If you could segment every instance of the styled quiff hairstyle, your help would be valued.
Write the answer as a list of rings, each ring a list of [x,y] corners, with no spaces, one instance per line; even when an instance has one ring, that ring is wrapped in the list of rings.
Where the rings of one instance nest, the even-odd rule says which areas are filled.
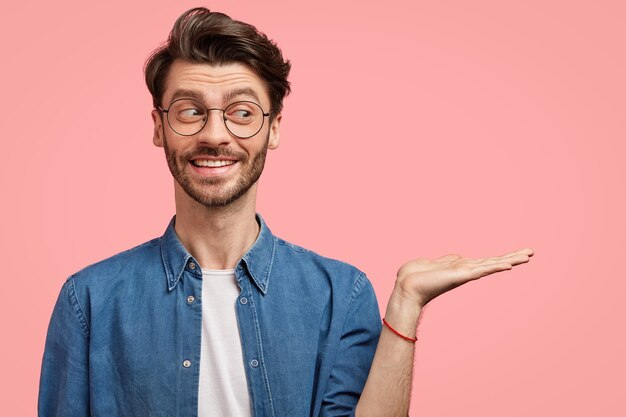
[[[272,117],[281,112],[283,99],[290,91],[290,84],[287,79],[291,66],[289,60],[284,60],[281,52],[276,43],[268,39],[266,35],[258,31],[254,26],[231,18],[223,13],[213,12],[203,7],[189,9],[177,19],[165,44],[153,51],[145,63],[144,69],[146,84],[152,96],[154,108],[160,107],[165,88],[165,83],[172,63],[176,60],[217,65],[236,63],[245,64],[265,82],[269,94],[271,106],[270,112]]]

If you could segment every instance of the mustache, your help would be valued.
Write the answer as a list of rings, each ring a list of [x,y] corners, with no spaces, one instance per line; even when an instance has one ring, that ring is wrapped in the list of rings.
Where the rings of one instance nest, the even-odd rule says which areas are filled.
[[[188,160],[195,158],[206,157],[204,156],[217,158],[218,157],[224,157],[236,159],[241,160],[246,160],[246,154],[239,153],[227,148],[212,148],[203,146],[198,148],[181,156],[185,159]]]

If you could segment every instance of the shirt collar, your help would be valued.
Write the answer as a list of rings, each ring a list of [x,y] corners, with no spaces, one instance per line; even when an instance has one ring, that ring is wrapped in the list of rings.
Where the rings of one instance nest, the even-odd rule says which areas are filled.
[[[266,224],[261,215],[257,213],[256,219],[260,226],[260,232],[254,244],[236,265],[236,273],[239,278],[242,268],[247,268],[252,280],[264,295],[267,291],[268,285],[273,263],[275,250],[275,238]],[[202,275],[199,264],[181,243],[174,229],[176,216],[174,215],[170,221],[161,240],[161,255],[166,275],[168,290],[173,290],[180,280],[185,270],[198,277]],[[194,266],[190,267],[193,262]]]

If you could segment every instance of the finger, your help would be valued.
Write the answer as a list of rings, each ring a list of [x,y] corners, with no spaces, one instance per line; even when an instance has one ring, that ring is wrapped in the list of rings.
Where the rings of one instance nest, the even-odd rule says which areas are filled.
[[[534,253],[533,249],[529,248],[522,248],[515,251],[502,255],[503,256],[508,256],[516,254],[523,254],[528,256],[532,256]]]
[[[500,265],[510,265],[510,267],[528,262],[529,258],[525,255],[517,256],[513,256],[495,261],[488,261],[486,260],[480,263],[470,263],[471,268],[479,268],[495,266]]]
[[[522,260],[524,255],[529,257],[534,255],[534,251],[530,248],[524,248],[511,252],[498,256],[492,257],[488,257],[473,259],[467,258],[463,260],[463,262],[476,263],[480,263],[489,262],[489,263],[501,261],[508,261],[507,257],[508,258],[512,256],[522,256]],[[458,255],[447,255],[436,259],[436,261],[454,261],[462,257]]]
[[[519,253],[514,255],[504,256],[499,258],[491,262],[492,263],[502,262],[509,263],[513,265],[515,265],[528,262],[530,259],[530,257],[524,253]]]
[[[498,271],[511,269],[513,266],[528,262],[529,258],[527,255],[523,254],[521,255],[517,255],[511,256],[502,260],[490,262],[484,261],[480,264],[476,264],[472,267],[472,271],[479,271],[476,273],[480,274],[484,272],[493,270]],[[486,272],[489,273],[493,272]]]
[[[518,252],[522,252],[526,254],[528,256],[533,256],[534,254],[534,250],[531,248],[530,248],[526,247],[528,248],[523,248],[518,250]]]
[[[498,272],[512,269],[512,265],[508,263],[504,263],[500,262],[502,263],[497,263],[485,265],[477,266],[473,269],[471,275],[476,279]]]
[[[511,263],[512,265],[516,265],[525,263],[529,262],[530,258],[528,255],[519,255],[506,259],[505,260],[505,261]]]
[[[525,262],[529,261],[529,257],[535,253],[531,250],[533,249],[526,248],[495,257],[481,258],[473,260],[469,260],[470,262],[479,263],[509,262],[514,259],[516,263]]]
[[[445,271],[448,279],[451,279],[455,286],[461,285],[466,282],[480,278],[493,273],[511,269],[513,265],[503,262],[491,264],[461,267]]]

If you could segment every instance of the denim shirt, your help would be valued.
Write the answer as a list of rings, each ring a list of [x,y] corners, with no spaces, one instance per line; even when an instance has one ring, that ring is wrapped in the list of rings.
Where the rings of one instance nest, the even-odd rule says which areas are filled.
[[[42,363],[38,406],[39,416],[158,417],[197,417],[202,314],[202,272],[199,264],[182,245],[175,233],[175,215],[162,236],[87,267],[68,278],[62,287],[50,321]],[[380,314],[372,285],[363,273],[351,265],[324,257],[274,236],[259,214],[260,233],[253,246],[237,263],[235,273],[241,291],[235,304],[252,412],[255,417],[352,416],[368,374],[381,330]]]

